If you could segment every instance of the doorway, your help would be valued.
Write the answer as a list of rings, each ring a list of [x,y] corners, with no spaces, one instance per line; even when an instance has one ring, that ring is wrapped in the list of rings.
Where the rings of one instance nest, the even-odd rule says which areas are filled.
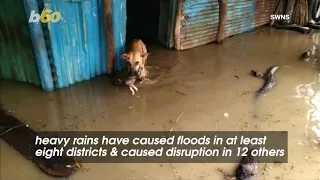
[[[127,0],[127,33],[126,37],[128,43],[129,42],[133,39],[140,39],[147,44],[159,44],[158,37],[159,26],[160,8],[160,0]]]

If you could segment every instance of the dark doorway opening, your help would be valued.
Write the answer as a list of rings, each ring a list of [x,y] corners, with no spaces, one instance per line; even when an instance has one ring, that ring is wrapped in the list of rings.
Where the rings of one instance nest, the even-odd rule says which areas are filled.
[[[160,8],[160,0],[127,0],[127,31],[126,38],[127,42],[129,42],[133,39],[142,39],[143,42],[147,44],[157,44],[159,43],[158,38],[159,24]]]

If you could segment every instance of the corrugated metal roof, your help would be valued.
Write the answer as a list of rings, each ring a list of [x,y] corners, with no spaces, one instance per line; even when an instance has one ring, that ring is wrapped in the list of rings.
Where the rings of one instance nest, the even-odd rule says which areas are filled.
[[[25,13],[23,2],[19,0],[2,0],[0,8],[0,77],[4,79],[13,80],[31,83],[31,84],[40,85],[40,79],[35,57],[32,46],[28,25],[28,20]]]

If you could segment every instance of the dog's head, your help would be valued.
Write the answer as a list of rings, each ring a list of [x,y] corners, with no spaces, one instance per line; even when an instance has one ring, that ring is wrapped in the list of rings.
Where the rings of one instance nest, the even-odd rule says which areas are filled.
[[[130,75],[134,75],[138,74],[140,68],[143,67],[144,67],[144,61],[150,53],[146,53],[142,54],[138,52],[130,52],[122,55],[121,58],[127,62],[129,69],[129,73]]]

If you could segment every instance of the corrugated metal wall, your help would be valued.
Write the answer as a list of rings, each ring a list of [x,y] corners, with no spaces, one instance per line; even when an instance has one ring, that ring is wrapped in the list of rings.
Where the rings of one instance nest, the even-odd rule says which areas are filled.
[[[28,19],[26,18],[23,1],[18,0],[2,0],[0,7],[0,77],[4,79],[13,80],[31,83],[31,84],[40,85],[40,81],[39,74],[32,46],[28,24]]]
[[[39,75],[40,75],[41,85],[44,91],[50,91],[54,89],[54,87],[51,68],[50,65],[47,49],[45,40],[45,36],[42,27],[45,24],[39,23],[29,23],[29,27],[31,39],[36,59],[35,59],[37,63]],[[36,0],[24,0],[24,6],[26,15],[29,19],[31,11],[35,11],[38,14],[40,14],[39,10],[38,1]],[[50,46],[50,43],[46,43],[49,44]]]
[[[276,8],[279,1],[280,0],[257,0],[256,3],[256,9],[255,26],[258,27],[266,24],[270,22],[270,15],[274,13]]]
[[[0,77],[5,79],[23,81],[42,86],[43,90],[47,91],[51,91],[55,89],[67,87],[75,83],[90,79],[98,75],[107,73],[107,51],[104,28],[103,11],[101,4],[101,0],[26,0],[22,1],[14,0],[5,0],[1,2],[0,11]],[[115,42],[115,71],[121,70],[125,65],[120,56],[125,50],[126,26],[126,0],[112,0],[113,27]],[[32,10],[40,15],[44,7],[61,13],[61,20],[57,23],[51,23],[47,24],[39,23],[28,23],[28,19]]]
[[[103,28],[99,29],[99,18],[100,14],[98,7],[98,0],[93,0],[73,2],[66,0],[55,1],[49,0],[44,0],[44,7],[61,13],[61,20],[57,23],[49,23],[48,26],[51,48],[47,51],[52,51],[52,61],[53,59],[52,67],[54,79],[56,82],[56,88],[60,88],[67,87],[72,84],[86,80],[106,72],[106,68],[107,66],[105,57],[100,56],[103,52],[106,53],[105,44],[99,43],[100,38],[104,40],[104,33]]]
[[[210,43],[215,41],[218,27],[219,19],[219,5],[218,0],[184,0],[182,6],[182,18],[181,23],[180,36],[181,50],[184,50],[199,46]],[[228,0],[227,8],[226,37],[252,30],[256,27],[269,23],[270,19],[270,16],[274,11],[276,7],[278,0]]]
[[[183,18],[181,21],[180,39],[181,45],[181,50],[183,50],[195,47],[209,43],[214,41],[216,36],[219,20],[219,9],[218,0],[184,0],[182,6],[182,12]]]
[[[119,71],[123,69],[125,66],[125,62],[121,59],[121,55],[125,52],[126,32],[127,15],[126,12],[126,0],[112,0],[112,11],[113,25],[114,39],[115,53],[115,71]],[[104,23],[101,20],[100,23]]]
[[[228,8],[226,30],[226,36],[230,36],[244,32],[250,31],[257,27],[264,25],[270,22],[270,16],[275,10],[278,0],[228,0]]]
[[[44,7],[61,13],[61,20],[57,23],[52,23],[48,24],[49,37],[51,48],[47,50],[52,53],[52,61],[51,66],[56,88],[62,88],[67,87],[75,83],[90,79],[98,75],[107,73],[107,52],[103,21],[103,9],[99,0],[44,0]],[[116,56],[115,71],[119,70],[123,68],[124,64],[120,58],[121,55],[124,51],[125,41],[125,31],[126,13],[125,0],[113,0],[112,8],[113,10],[113,26],[115,42],[115,52]]]
[[[253,30],[255,27],[255,6],[256,0],[229,0],[227,6],[227,14],[226,33],[226,37],[230,36],[244,32]]]

